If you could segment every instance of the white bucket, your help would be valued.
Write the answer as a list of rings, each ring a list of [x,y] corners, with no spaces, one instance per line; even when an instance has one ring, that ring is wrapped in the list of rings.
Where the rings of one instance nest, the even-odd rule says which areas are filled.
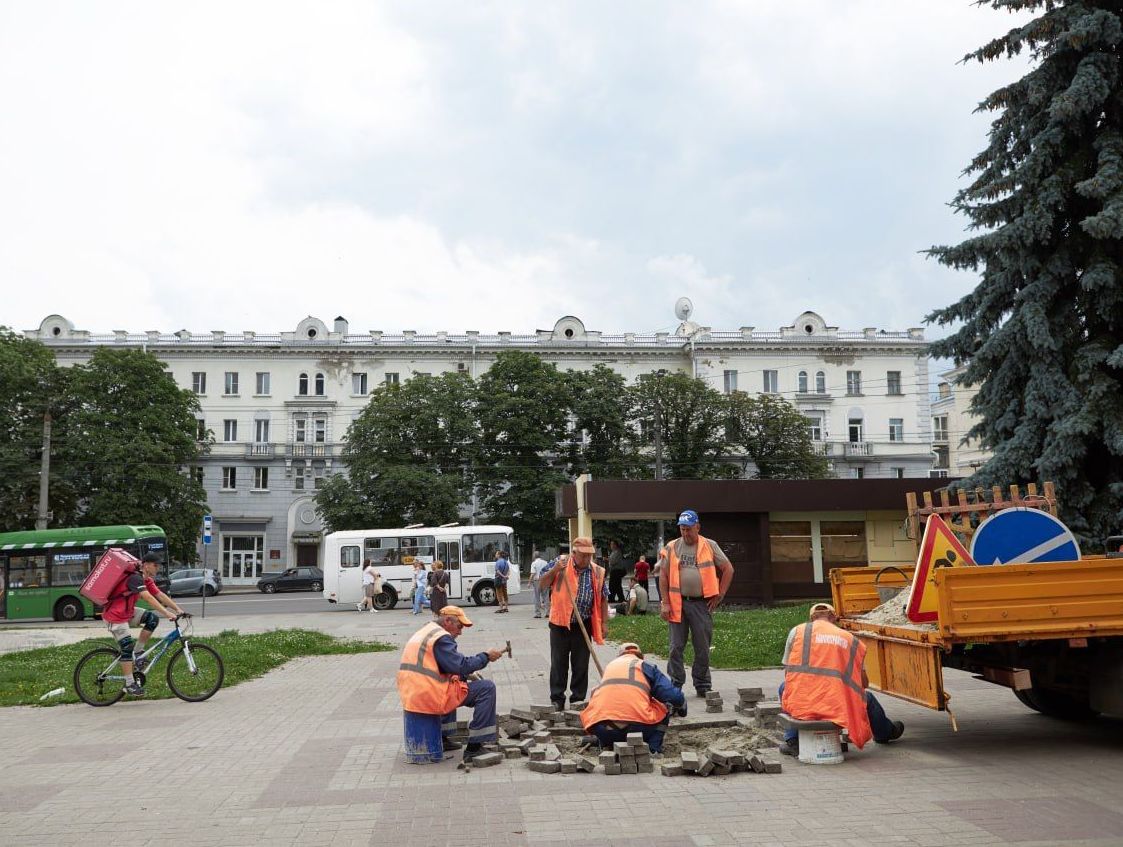
[[[840,730],[799,730],[799,761],[806,763],[819,765],[830,764],[839,764],[844,761],[841,745]]]

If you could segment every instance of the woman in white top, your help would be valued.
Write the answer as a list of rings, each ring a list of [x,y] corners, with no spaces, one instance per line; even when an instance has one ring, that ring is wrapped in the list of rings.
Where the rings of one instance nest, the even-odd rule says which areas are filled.
[[[363,600],[356,605],[360,612],[365,611],[375,612],[379,611],[374,606],[374,599],[381,591],[381,579],[380,574],[368,559],[362,574],[362,581],[364,596]]]

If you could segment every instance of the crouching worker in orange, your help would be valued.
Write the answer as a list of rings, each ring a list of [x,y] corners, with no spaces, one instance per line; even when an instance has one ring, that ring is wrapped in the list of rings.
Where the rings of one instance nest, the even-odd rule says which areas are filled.
[[[641,732],[652,753],[661,753],[665,733],[672,712],[682,717],[687,714],[686,698],[680,687],[676,687],[653,663],[646,662],[639,646],[633,643],[625,643],[621,648],[620,655],[606,666],[601,683],[594,690],[586,707],[581,713],[582,723],[586,732],[596,736],[602,748],[609,747],[615,742],[624,742],[628,733]]]
[[[864,667],[865,647],[855,635],[834,625],[838,620],[834,607],[826,603],[817,603],[811,606],[809,622],[794,627],[789,634],[784,654],[785,678],[779,689],[783,711],[795,720],[826,720],[846,729],[850,740],[860,749],[872,738],[878,743],[888,743],[901,737],[905,727],[901,721],[891,721],[873,694],[867,690],[869,683]],[[797,731],[788,729],[779,752],[796,757],[799,752]]]
[[[460,749],[461,745],[447,737],[455,731],[457,707],[466,706],[474,711],[469,727],[469,741],[464,756],[468,759],[479,753],[482,744],[497,741],[496,690],[494,681],[482,679],[466,681],[470,676],[500,658],[504,650],[494,649],[471,656],[465,656],[458,651],[455,640],[471,622],[460,607],[447,605],[439,610],[437,620],[427,624],[411,637],[404,649],[397,678],[397,684],[402,705],[406,711],[442,716],[442,741],[444,751]]]

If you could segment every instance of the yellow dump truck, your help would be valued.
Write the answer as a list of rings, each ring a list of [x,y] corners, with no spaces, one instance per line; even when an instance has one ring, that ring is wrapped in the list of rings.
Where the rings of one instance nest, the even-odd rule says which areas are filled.
[[[874,624],[857,619],[882,603],[875,583],[878,567],[836,568],[831,574],[833,601],[840,618],[839,626],[855,633],[867,647],[866,668],[872,689],[937,710],[949,710],[950,698],[944,688],[943,668],[957,668],[1010,688],[1024,705],[1046,714],[1074,720],[1102,714],[1123,717],[1123,557],[1089,557],[1076,561],[1006,565],[938,568],[933,575],[938,599],[938,620],[930,624]],[[880,586],[911,584],[912,568],[882,574]]]

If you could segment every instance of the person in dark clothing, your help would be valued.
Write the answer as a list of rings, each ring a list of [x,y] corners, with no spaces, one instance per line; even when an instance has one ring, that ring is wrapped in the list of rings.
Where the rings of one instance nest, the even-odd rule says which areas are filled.
[[[626,570],[620,542],[612,539],[609,543],[609,553],[607,565],[609,580],[609,602],[623,602],[625,598],[622,582]]]
[[[446,570],[443,560],[436,560],[429,575],[430,583],[430,606],[435,616],[439,616],[439,610],[448,604],[447,592],[450,582],[450,577]]]

